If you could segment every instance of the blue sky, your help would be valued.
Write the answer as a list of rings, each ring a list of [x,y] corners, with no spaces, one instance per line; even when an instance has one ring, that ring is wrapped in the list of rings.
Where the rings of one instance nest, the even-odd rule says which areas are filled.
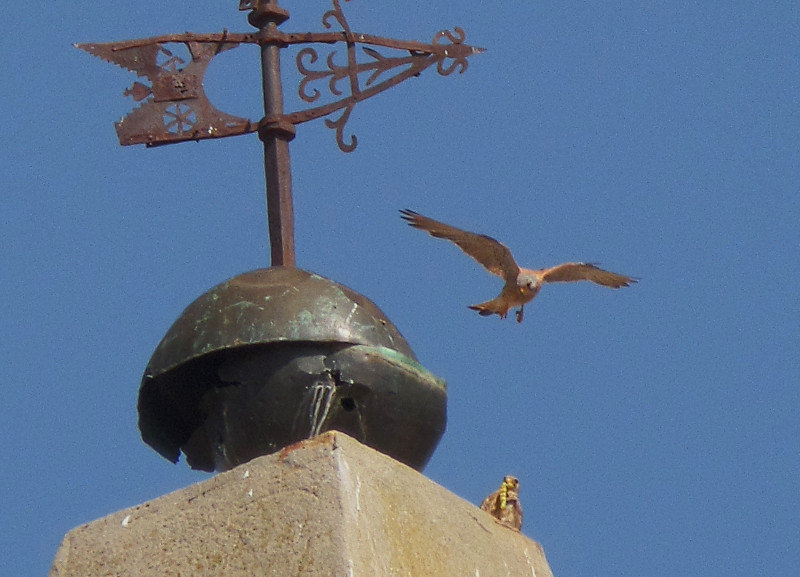
[[[449,425],[425,475],[476,504],[508,473],[521,478],[526,534],[542,543],[556,576],[791,575],[800,563],[797,529],[800,524],[800,258],[800,10],[796,2],[728,0],[492,3],[444,0],[419,4],[353,1],[344,6],[354,31],[428,42],[439,29],[462,26],[469,43],[487,48],[462,75],[441,77],[432,70],[356,107],[346,128],[360,138],[356,152],[342,154],[322,121],[300,126],[292,147],[298,265],[349,286],[375,301],[406,337],[424,366],[449,382]],[[269,264],[260,144],[255,135],[152,149],[118,146],[112,124],[132,108],[122,93],[135,76],[72,48],[71,43],[111,41],[177,32],[250,31],[237,2],[76,2],[8,9],[9,29],[2,37],[3,201],[0,252],[2,342],[0,424],[0,574],[45,575],[62,535],[72,527],[209,477],[179,464],[174,467],[141,442],[136,425],[136,396],[141,375],[157,343],[186,305],[220,281]],[[501,284],[452,246],[406,227],[396,210],[406,207],[461,227],[492,235],[511,247],[521,265],[535,268],[582,259],[643,279],[636,287],[614,292],[587,284],[545,287],[527,311],[524,324],[480,317],[465,306],[495,296]],[[215,59],[205,81],[216,107],[249,118],[260,118],[258,50],[242,46]],[[319,30],[328,2],[286,2],[292,15],[284,31]],[[293,52],[283,61],[288,110],[297,110]]]

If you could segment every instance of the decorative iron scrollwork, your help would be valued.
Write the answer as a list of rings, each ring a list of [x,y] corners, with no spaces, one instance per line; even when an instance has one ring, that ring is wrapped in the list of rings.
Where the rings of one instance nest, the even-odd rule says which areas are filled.
[[[103,44],[81,44],[77,47],[147,78],[151,84],[136,81],[125,93],[141,104],[115,125],[122,145],[143,143],[149,146],[183,141],[225,137],[257,131],[263,125],[286,124],[296,125],[342,111],[338,118],[325,120],[326,126],[336,131],[336,142],[343,152],[355,150],[357,139],[353,135],[345,142],[344,129],[356,104],[421,73],[435,63],[438,74],[445,76],[455,71],[462,73],[468,68],[467,58],[484,50],[464,44],[466,36],[461,28],[436,32],[431,43],[398,40],[352,32],[339,0],[332,0],[333,8],[322,15],[322,25],[329,30],[338,27],[340,32],[286,33],[275,30],[260,34],[178,34],[146,39]],[[215,108],[205,95],[202,82],[210,60],[219,53],[235,48],[242,43],[271,44],[283,47],[298,44],[325,44],[331,47],[323,68],[314,68],[321,57],[315,47],[300,48],[295,62],[301,77],[298,94],[305,103],[317,103],[324,93],[313,84],[327,81],[327,90],[334,101],[301,110],[268,118],[256,122],[226,114]],[[165,46],[171,43],[181,43],[188,49],[190,59],[188,64]],[[256,10],[264,0],[240,0],[239,10]],[[346,63],[337,64],[338,44],[345,44]],[[377,49],[400,51],[398,55],[386,55]]]

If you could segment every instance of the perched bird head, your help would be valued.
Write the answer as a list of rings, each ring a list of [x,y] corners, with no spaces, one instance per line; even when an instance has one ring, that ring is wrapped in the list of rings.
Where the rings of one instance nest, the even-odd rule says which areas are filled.
[[[498,496],[499,506],[501,510],[505,509],[507,506],[509,501],[516,501],[518,498],[518,494],[519,482],[517,478],[512,476],[505,476],[498,492]]]

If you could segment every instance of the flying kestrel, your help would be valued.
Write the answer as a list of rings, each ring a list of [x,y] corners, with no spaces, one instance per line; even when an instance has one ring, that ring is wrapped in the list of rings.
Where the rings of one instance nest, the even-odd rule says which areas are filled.
[[[487,497],[479,507],[493,516],[501,523],[518,531],[520,531],[523,521],[523,513],[521,505],[519,501],[519,480],[515,477],[506,475],[499,489]]]
[[[534,299],[544,283],[561,282],[590,281],[600,285],[615,289],[630,286],[636,279],[604,270],[592,263],[566,263],[544,269],[527,269],[519,267],[509,249],[503,244],[491,237],[462,230],[424,216],[410,210],[401,210],[402,217],[410,226],[426,231],[433,237],[450,240],[490,272],[504,279],[505,283],[499,296],[491,300],[468,307],[483,316],[496,314],[505,319],[510,308],[520,306],[516,313],[517,322],[523,322],[524,305]]]

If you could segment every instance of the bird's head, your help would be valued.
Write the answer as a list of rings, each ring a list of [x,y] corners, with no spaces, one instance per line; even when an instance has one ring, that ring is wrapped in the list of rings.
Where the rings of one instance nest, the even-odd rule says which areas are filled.
[[[518,500],[519,480],[513,476],[505,476],[498,493],[500,509],[505,509],[509,501],[513,502]]]
[[[539,286],[539,281],[535,276],[531,275],[520,274],[517,279],[517,285],[519,292],[523,295],[529,295],[534,293],[538,290]]]

